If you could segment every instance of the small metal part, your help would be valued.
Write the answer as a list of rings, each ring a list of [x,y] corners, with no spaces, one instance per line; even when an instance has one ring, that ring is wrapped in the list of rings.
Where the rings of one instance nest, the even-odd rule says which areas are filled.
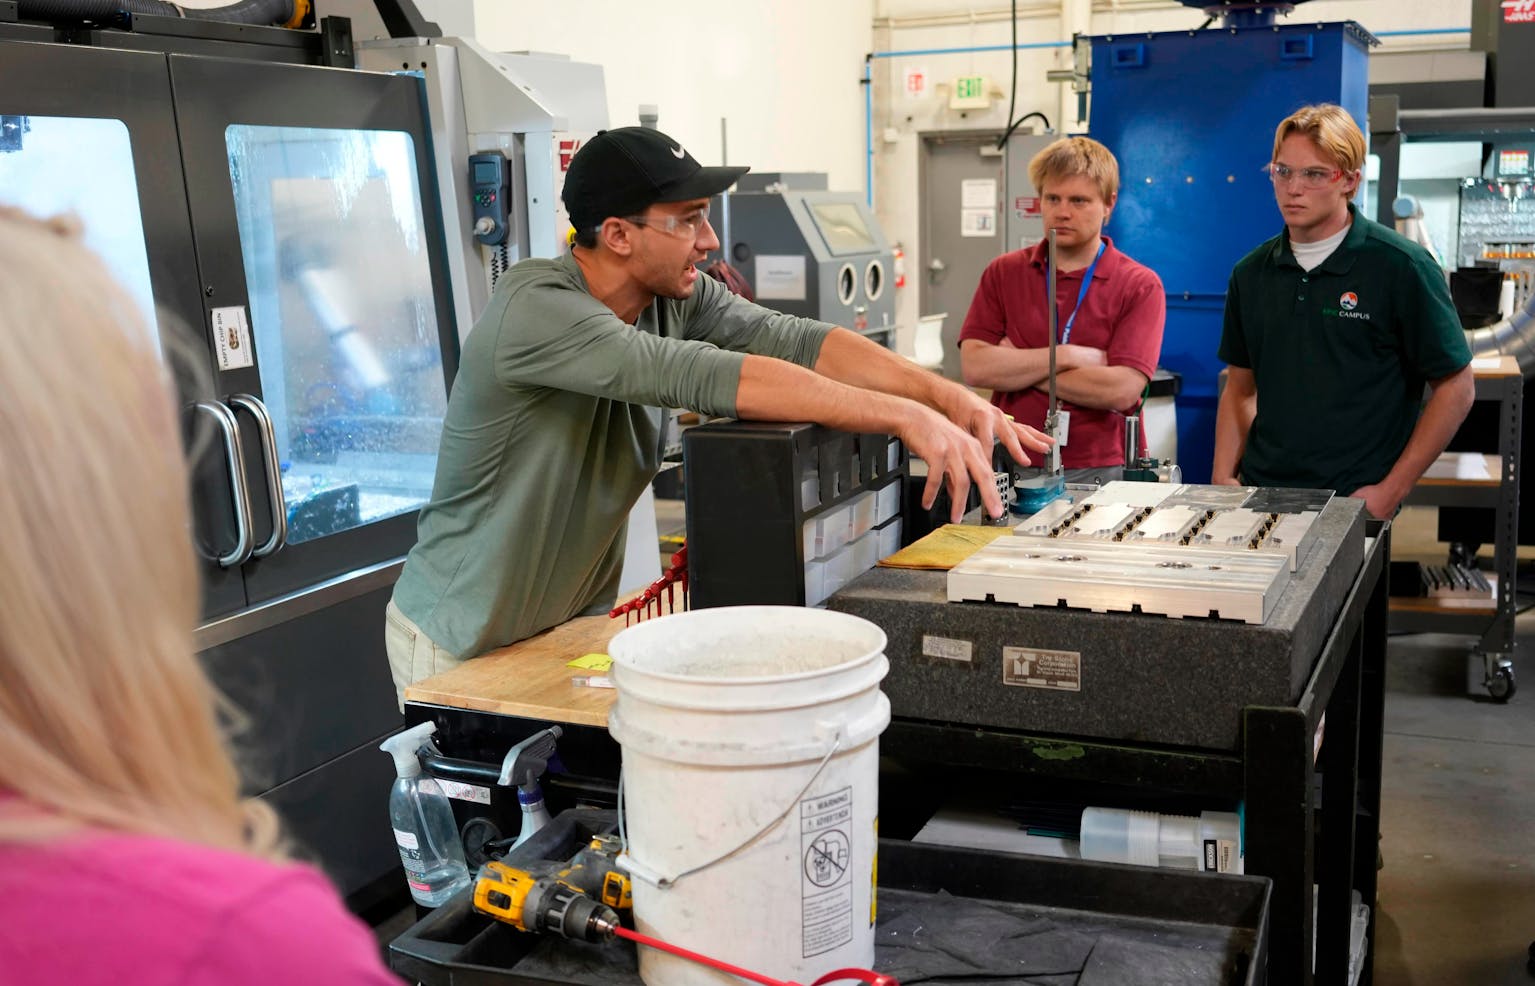
[[[1189,542],[1196,546],[1252,547],[1272,523],[1270,514],[1260,514],[1250,510],[1239,508],[1228,510],[1218,511]]]
[[[1207,517],[1207,512],[1194,507],[1185,505],[1154,510],[1132,530],[1125,534],[1125,541],[1142,541],[1172,544],[1184,542]]]
[[[1296,571],[1303,562],[1314,539],[1308,537],[1312,525],[1319,513],[1309,511],[1302,513],[1276,515],[1277,519],[1258,546],[1258,550],[1283,552],[1289,560],[1291,572]]]
[[[1087,508],[1065,499],[1056,499],[1026,519],[1015,529],[1015,533],[1047,537],[1054,536],[1067,524]]]
[[[1117,503],[1100,506],[1088,511],[1068,525],[1062,536],[1078,539],[1117,540],[1144,515],[1144,509],[1129,504]]]

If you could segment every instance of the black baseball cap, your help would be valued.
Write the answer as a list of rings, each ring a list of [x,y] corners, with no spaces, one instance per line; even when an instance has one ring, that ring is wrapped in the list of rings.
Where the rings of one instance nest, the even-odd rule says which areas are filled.
[[[656,202],[675,202],[710,197],[730,187],[749,167],[703,167],[676,141],[656,129],[644,127],[629,127],[600,131],[579,148],[568,168],[561,196],[574,228],[596,228],[608,217],[637,215]]]

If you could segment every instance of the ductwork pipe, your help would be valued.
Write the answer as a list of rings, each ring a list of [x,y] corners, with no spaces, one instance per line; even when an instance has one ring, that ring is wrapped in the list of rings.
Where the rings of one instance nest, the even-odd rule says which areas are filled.
[[[1509,318],[1490,326],[1473,330],[1467,334],[1474,356],[1510,355],[1515,357],[1525,378],[1535,376],[1535,291],[1524,306]]]
[[[273,25],[296,27],[308,8],[307,0],[244,0],[223,6],[208,8],[183,7],[163,0],[20,0],[18,11],[19,17],[26,20],[57,21],[112,21],[124,12],[248,24]]]

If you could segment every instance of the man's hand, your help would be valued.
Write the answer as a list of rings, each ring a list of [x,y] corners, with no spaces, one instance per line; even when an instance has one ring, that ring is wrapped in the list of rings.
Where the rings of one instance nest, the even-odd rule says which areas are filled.
[[[1367,512],[1375,519],[1384,520],[1392,517],[1400,505],[1404,494],[1394,493],[1383,483],[1359,487],[1349,497],[1364,500]]]
[[[1031,465],[1031,460],[1025,449],[1041,453],[1048,451],[1053,441],[1044,433],[1030,426],[1017,423],[995,406],[984,400],[967,388],[956,385],[945,395],[941,409],[949,420],[962,428],[978,441],[989,454],[993,439],[1000,440],[1012,458],[1021,466]]]
[[[991,438],[987,436],[985,444],[942,415],[912,401],[909,418],[898,433],[912,454],[924,460],[929,468],[921,503],[924,509],[931,509],[942,486],[947,485],[951,501],[950,522],[959,523],[963,516],[972,479],[978,486],[984,508],[991,518],[1000,517],[1004,508],[995,484],[991,458]]]

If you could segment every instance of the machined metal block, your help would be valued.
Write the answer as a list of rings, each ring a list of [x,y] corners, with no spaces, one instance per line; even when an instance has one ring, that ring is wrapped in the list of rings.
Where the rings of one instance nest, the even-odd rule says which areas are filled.
[[[1118,540],[1123,533],[1141,519],[1145,512],[1145,508],[1125,503],[1109,503],[1100,505],[1093,505],[1069,523],[1057,536],[1069,540],[1086,539],[1109,541]]]
[[[1164,506],[1188,505],[1218,510],[1226,510],[1241,507],[1260,489],[1256,487],[1201,485],[1184,484],[1162,502]]]
[[[1061,607],[1102,612],[1132,612],[1176,617],[1214,618],[1264,624],[1290,578],[1287,555],[1251,551],[1142,543],[1105,543],[1082,539],[1043,539],[1021,536],[994,541],[951,570],[947,580],[947,600],[997,602],[1034,607]]]
[[[1317,511],[1293,514],[1281,514],[1256,550],[1282,552],[1288,559],[1291,572],[1295,571],[1304,561],[1314,541],[1309,535],[1313,524],[1318,516]]]
[[[1085,498],[1083,502],[1090,505],[1127,504],[1139,507],[1156,507],[1185,488],[1183,484],[1148,483],[1119,480],[1106,484]]]
[[[1207,517],[1210,511],[1192,506],[1174,506],[1155,509],[1123,537],[1125,541],[1143,541],[1149,543],[1177,544],[1183,542]]]
[[[1081,510],[1082,506],[1065,499],[1056,499],[1032,515],[1026,518],[1014,529],[1014,533],[1045,537],[1053,536],[1068,520]]]
[[[1255,547],[1267,534],[1269,529],[1275,522],[1274,515],[1258,513],[1250,510],[1240,509],[1220,510],[1201,528],[1190,542],[1195,545],[1241,548]]]
[[[1241,505],[1259,512],[1286,514],[1313,513],[1320,512],[1334,496],[1331,490],[1262,487],[1255,490]]]

